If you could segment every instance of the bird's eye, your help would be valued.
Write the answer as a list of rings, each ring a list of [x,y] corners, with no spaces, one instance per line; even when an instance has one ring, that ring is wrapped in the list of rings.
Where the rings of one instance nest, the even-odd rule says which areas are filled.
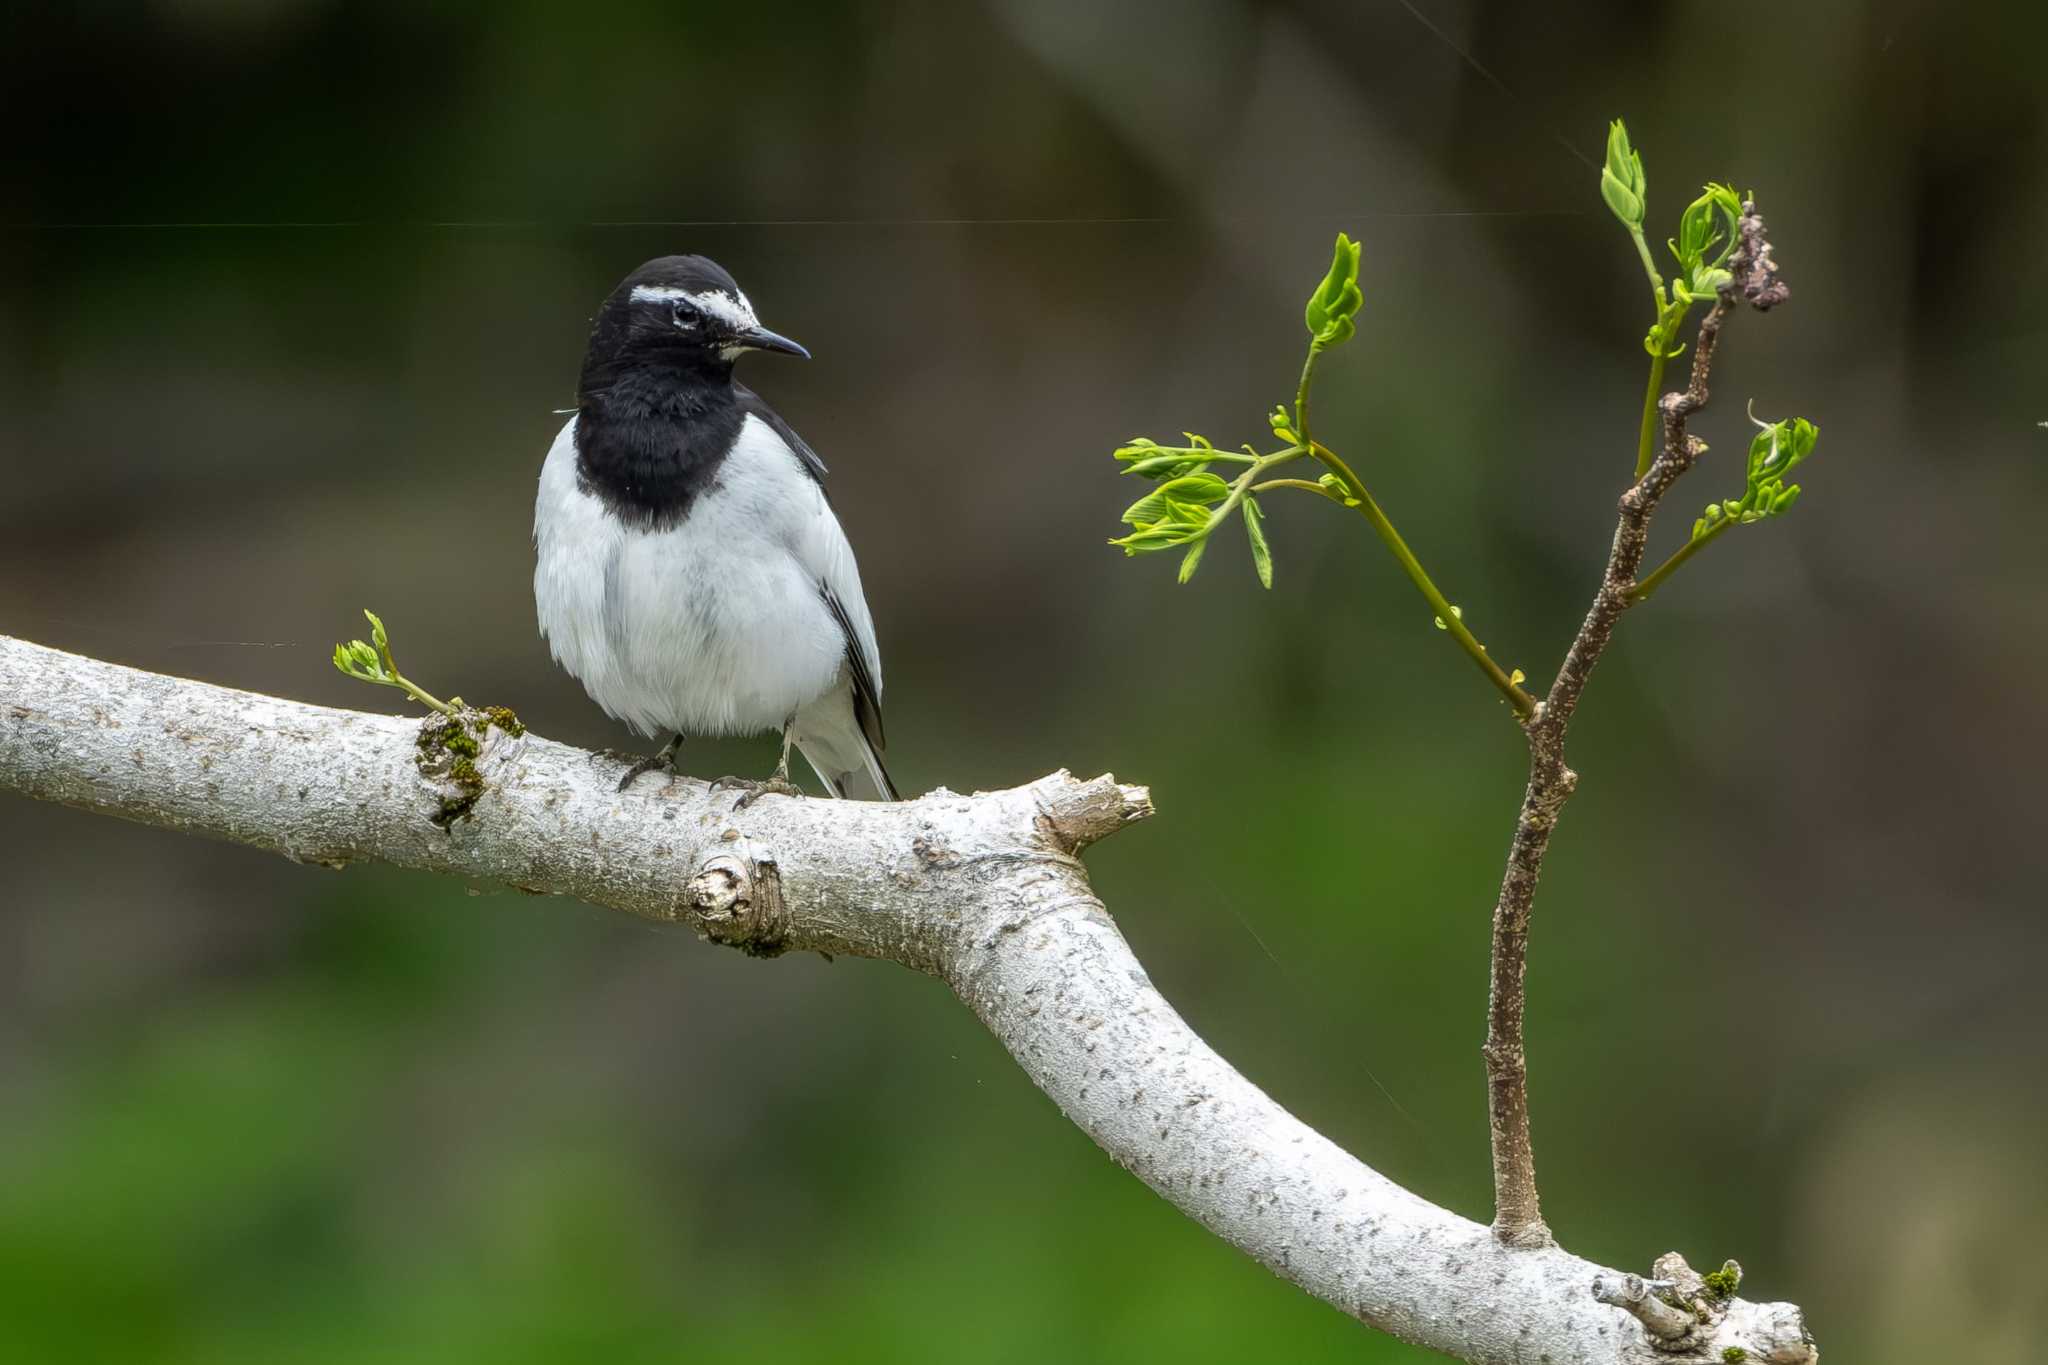
[[[679,300],[672,303],[672,321],[676,327],[686,330],[694,329],[698,322],[698,313],[691,305],[684,301]]]

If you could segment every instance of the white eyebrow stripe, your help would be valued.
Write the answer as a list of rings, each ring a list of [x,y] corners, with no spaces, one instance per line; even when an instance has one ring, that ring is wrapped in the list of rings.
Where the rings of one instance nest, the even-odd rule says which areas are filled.
[[[632,301],[689,301],[702,310],[738,328],[759,327],[758,319],[750,303],[744,296],[722,290],[692,292],[673,286],[640,285],[633,288],[630,297]]]

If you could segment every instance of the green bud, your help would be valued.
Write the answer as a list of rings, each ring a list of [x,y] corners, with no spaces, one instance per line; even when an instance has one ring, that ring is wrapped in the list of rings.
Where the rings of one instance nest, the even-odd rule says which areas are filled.
[[[1793,418],[1789,424],[1788,435],[1793,454],[1787,465],[1788,469],[1802,461],[1810,455],[1817,444],[1818,432],[1816,425],[1802,418]]]
[[[1789,452],[1786,447],[1782,423],[1773,423],[1764,427],[1753,437],[1747,460],[1748,471],[1753,481],[1765,472],[1776,468]]]
[[[1362,305],[1362,292],[1358,283],[1361,254],[1361,245],[1341,233],[1337,237],[1329,270],[1305,306],[1304,319],[1314,347],[1320,349],[1340,344],[1355,332],[1354,317]]]
[[[1682,215],[1678,237],[1668,244],[1682,265],[1689,271],[1702,261],[1714,230],[1713,202],[1710,196],[1703,196],[1689,204]]]
[[[1687,206],[1682,216],[1678,237],[1666,243],[1686,274],[1693,294],[1706,294],[1718,287],[1718,281],[1709,284],[1708,273],[1723,261],[1733,249],[1740,210],[1739,201],[1728,187],[1709,183],[1700,197]],[[1718,272],[1723,280],[1726,272]]]
[[[1622,120],[1616,119],[1610,126],[1605,162],[1601,174],[1601,191],[1603,198],[1619,220],[1633,231],[1641,231],[1646,216],[1646,180],[1640,156],[1632,149]]]
[[[1809,456],[1817,444],[1818,431],[1815,425],[1802,417],[1764,425],[1752,441],[1747,460],[1749,482],[1754,486],[1766,477],[1781,479]]]

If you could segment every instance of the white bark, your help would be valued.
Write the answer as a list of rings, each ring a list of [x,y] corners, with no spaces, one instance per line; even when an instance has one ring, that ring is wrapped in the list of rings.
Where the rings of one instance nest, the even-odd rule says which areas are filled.
[[[708,938],[757,953],[799,949],[888,959],[943,978],[1041,1088],[1112,1157],[1201,1224],[1298,1286],[1374,1327],[1472,1362],[1721,1361],[1730,1346],[1777,1365],[1817,1359],[1795,1306],[1691,1297],[1686,1308],[1643,1308],[1643,1285],[1554,1248],[1518,1249],[1380,1176],[1284,1110],[1209,1049],[1156,991],[1090,887],[1077,852],[1152,809],[1145,789],[1059,772],[1019,789],[966,796],[940,791],[896,805],[766,797],[744,810],[696,780],[649,778],[620,795],[618,759],[491,729],[475,764],[485,786],[470,811],[443,829],[446,757],[421,772],[417,721],[317,707],[128,669],[0,637],[0,790],[237,842],[336,868],[369,859],[576,898],[662,921],[688,923]],[[1680,1314],[1705,1321],[1674,1338]]]

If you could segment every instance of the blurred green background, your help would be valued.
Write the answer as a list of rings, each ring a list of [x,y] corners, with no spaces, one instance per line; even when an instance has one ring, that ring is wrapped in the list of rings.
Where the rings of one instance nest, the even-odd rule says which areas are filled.
[[[817,360],[745,368],[823,454],[881,626],[894,772],[908,790],[1005,786],[1061,765],[1152,783],[1161,815],[1089,855],[1101,891],[1166,993],[1226,1056],[1314,1124],[1413,1189],[1479,1219],[1489,1208],[1480,1058],[1488,914],[1523,774],[1516,734],[1362,525],[1308,500],[1269,506],[1279,581],[1261,593],[1238,545],[1217,546],[1192,588],[1102,545],[1131,491],[1106,454],[1132,433],[1256,440],[1299,365],[1300,305],[1340,228],[1366,243],[1360,336],[1325,364],[1317,413],[1497,656],[1545,682],[1593,589],[1634,445],[1648,312],[1638,263],[1595,190],[1604,121],[1625,114],[1648,165],[1655,239],[1706,177],[1757,187],[1795,297],[1781,313],[1732,323],[1702,434],[1718,448],[1677,494],[1652,552],[1675,546],[1698,503],[1739,491],[1745,403],[1822,426],[1796,515],[1721,541],[1623,627],[1572,736],[1583,784],[1547,868],[1534,943],[1529,1037],[1545,1212],[1573,1250],[1635,1268],[1666,1249],[1745,1262],[1751,1293],[1802,1302],[1831,1359],[2033,1360],[2044,1241],[2042,678],[2047,144],[2039,6],[1815,3],[1744,13],[1722,5],[1011,0],[838,6],[361,4],[299,0],[9,6],[0,274],[0,631],[143,666],[345,706],[397,707],[334,673],[325,655],[374,606],[426,686],[512,704],[543,734],[592,746],[628,743],[550,662],[531,625],[530,496],[600,298],[645,257],[708,252]],[[1416,1360],[1218,1244],[1100,1156],[935,983],[876,963],[748,960],[605,912],[375,869],[335,874],[11,799],[0,818],[0,1354],[17,1361]],[[766,770],[767,742],[691,746],[695,772]]]

